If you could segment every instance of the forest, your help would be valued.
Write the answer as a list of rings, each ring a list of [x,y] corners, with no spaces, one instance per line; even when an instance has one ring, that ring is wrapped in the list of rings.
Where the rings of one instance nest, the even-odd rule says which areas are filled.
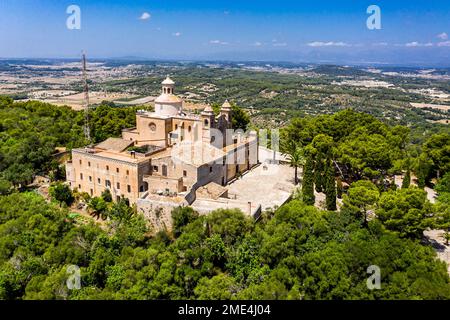
[[[282,130],[282,151],[290,158],[290,165],[303,170],[298,190],[289,202],[278,208],[266,211],[256,221],[237,210],[217,210],[206,216],[200,215],[189,207],[180,207],[172,211],[174,229],[154,232],[141,215],[122,202],[114,204],[104,197],[108,204],[102,209],[108,218],[105,225],[77,222],[67,205],[78,195],[66,193],[59,182],[53,183],[50,203],[26,186],[36,173],[53,173],[52,180],[61,180],[61,167],[52,157],[56,147],[74,148],[84,145],[83,114],[69,109],[36,102],[15,102],[7,98],[0,98],[0,299],[338,299],[450,299],[450,281],[446,264],[438,259],[435,251],[422,235],[429,228],[450,231],[450,134],[437,130],[427,135],[417,135],[415,129],[383,122],[373,116],[348,109],[333,114],[292,119]],[[95,141],[119,134],[122,128],[134,125],[134,109],[102,105],[92,110],[92,130]],[[381,289],[371,290],[367,288],[368,268],[375,265],[381,269]],[[81,289],[68,289],[68,267],[79,266],[81,274]],[[314,207],[314,188],[327,194],[326,210]],[[438,194],[435,204],[428,200],[424,188],[433,188]],[[403,174],[405,178],[400,189],[392,181],[393,174]]]

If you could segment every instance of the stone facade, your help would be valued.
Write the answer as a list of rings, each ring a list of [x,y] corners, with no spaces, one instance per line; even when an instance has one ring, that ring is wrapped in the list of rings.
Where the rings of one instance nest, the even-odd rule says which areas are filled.
[[[209,105],[200,115],[189,114],[182,110],[183,101],[174,94],[175,83],[168,77],[162,83],[162,94],[156,99],[154,112],[140,111],[136,113],[136,127],[122,130],[122,138],[110,138],[96,145],[72,150],[72,160],[68,161],[66,167],[67,180],[72,188],[98,197],[106,188],[110,189],[114,199],[127,198],[133,203],[146,203],[146,207],[150,207],[152,195],[158,197],[158,201],[183,204],[191,204],[195,199],[195,191],[200,187],[212,182],[223,186],[258,163],[258,140],[255,132],[247,135],[233,133],[231,129],[232,111],[231,106],[226,100],[217,116]]]

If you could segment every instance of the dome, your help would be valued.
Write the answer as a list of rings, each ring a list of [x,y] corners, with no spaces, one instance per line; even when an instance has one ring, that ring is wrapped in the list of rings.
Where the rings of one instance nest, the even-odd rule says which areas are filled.
[[[160,96],[155,99],[155,103],[180,103],[183,101],[178,96],[171,94],[161,94]]]
[[[164,81],[163,80],[161,84],[164,85],[174,85],[175,83],[168,75]]]

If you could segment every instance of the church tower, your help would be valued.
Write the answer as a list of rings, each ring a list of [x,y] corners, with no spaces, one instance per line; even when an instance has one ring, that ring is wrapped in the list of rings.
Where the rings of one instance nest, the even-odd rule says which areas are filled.
[[[173,80],[172,81],[168,75],[167,78],[161,83],[162,87],[162,91],[160,96],[155,100],[155,113],[159,115],[166,116],[175,116],[181,113],[182,107],[182,100],[174,94],[174,90],[175,84]]]
[[[202,127],[203,128],[202,133],[202,138],[203,142],[210,143],[211,143],[211,133],[210,129],[215,127],[215,118],[214,113],[212,108],[209,104],[201,113]]]
[[[232,109],[231,104],[227,101],[229,100],[225,100],[225,101],[221,107],[220,114],[220,115],[224,117],[226,121],[226,128],[228,129],[232,128]]]

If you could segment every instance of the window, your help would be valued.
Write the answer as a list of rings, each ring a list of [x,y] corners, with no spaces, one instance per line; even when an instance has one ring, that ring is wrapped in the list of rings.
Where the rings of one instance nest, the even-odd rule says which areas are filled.
[[[111,187],[111,182],[109,180],[105,180],[105,186],[107,187]]]
[[[149,124],[149,127],[150,131],[154,132],[155,130],[156,132],[156,124],[152,122],[152,123]]]
[[[81,185],[79,183],[78,188],[79,189],[81,189]]]
[[[205,119],[204,121],[204,125],[207,127],[209,123],[208,119]]]
[[[118,189],[120,189],[120,184],[121,183],[117,182],[116,187]]]
[[[119,168],[116,168],[116,172],[119,173]]]
[[[101,185],[101,179],[99,178],[97,180],[99,185],[100,183]]]
[[[191,132],[191,126],[188,126],[188,132]]]
[[[126,170],[126,174],[129,175],[129,170]]]
[[[107,170],[109,171],[109,166],[107,164],[106,169]]]
[[[185,170],[183,170],[183,177],[187,177],[187,171]]]
[[[82,164],[82,160],[80,158],[79,163],[81,166]]]
[[[89,176],[89,181],[92,182],[92,176]]]
[[[213,169],[213,167],[211,165],[209,168],[209,172],[212,173]]]
[[[178,128],[178,124],[175,124],[175,130],[179,129]]]
[[[131,191],[131,186],[129,185],[127,185],[127,192],[130,193]]]
[[[80,179],[83,180],[83,175],[84,174],[80,173]]]
[[[162,174],[163,176],[167,176],[167,166],[166,165],[162,165]]]
[[[215,136],[211,136],[210,142],[213,143],[215,140]]]
[[[91,163],[89,161],[88,164],[89,168],[91,165]]]
[[[90,194],[92,197],[93,193],[93,189],[90,189]]]
[[[153,171],[158,172],[158,166],[153,166]]]

